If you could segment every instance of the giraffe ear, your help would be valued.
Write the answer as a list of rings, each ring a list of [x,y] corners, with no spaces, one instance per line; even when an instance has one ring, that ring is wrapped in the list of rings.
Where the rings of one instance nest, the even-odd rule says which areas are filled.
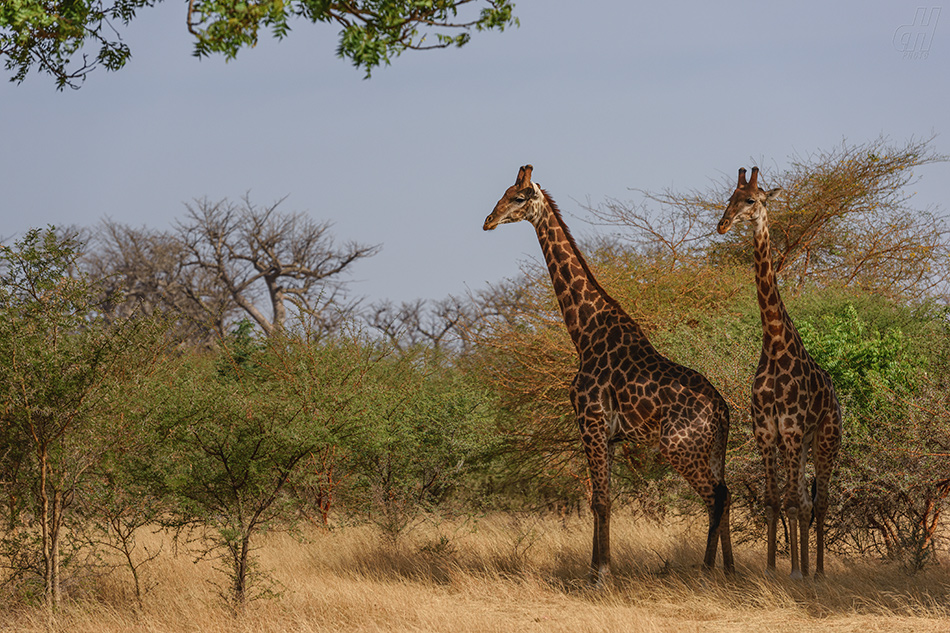
[[[766,192],[766,197],[770,200],[774,198],[784,191],[781,187],[776,187]]]

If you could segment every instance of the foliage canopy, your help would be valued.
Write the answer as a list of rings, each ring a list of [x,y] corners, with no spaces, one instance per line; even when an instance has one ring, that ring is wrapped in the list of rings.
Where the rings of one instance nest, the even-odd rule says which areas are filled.
[[[366,76],[405,51],[462,46],[469,41],[472,30],[502,30],[517,23],[512,0],[360,0],[342,3],[325,0],[190,0],[187,5],[187,28],[194,37],[194,55],[200,58],[218,53],[232,60],[242,48],[256,46],[261,29],[269,29],[278,40],[289,34],[294,19],[339,25],[337,54],[365,70]],[[0,6],[0,57],[5,58],[6,69],[13,72],[12,81],[22,82],[32,68],[52,76],[60,89],[66,86],[78,88],[87,75],[98,66],[113,71],[122,68],[133,54],[123,41],[118,27],[128,25],[141,9],[157,5],[161,0],[5,0]],[[92,57],[84,51],[86,46],[99,47]],[[477,13],[465,6],[475,3],[481,7]]]

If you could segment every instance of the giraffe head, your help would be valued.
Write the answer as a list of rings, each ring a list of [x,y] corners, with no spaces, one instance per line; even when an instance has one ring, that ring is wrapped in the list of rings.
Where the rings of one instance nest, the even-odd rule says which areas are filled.
[[[532,165],[525,165],[520,168],[515,184],[508,188],[505,193],[495,206],[491,214],[487,217],[483,226],[484,231],[491,230],[500,224],[516,222],[526,220],[533,223],[539,217],[539,213],[544,197],[543,193],[539,185],[531,182]]]
[[[757,220],[765,215],[767,202],[781,192],[782,188],[775,188],[766,192],[758,186],[757,180],[759,171],[758,167],[753,167],[750,180],[746,182],[746,168],[740,168],[738,174],[738,184],[717,227],[718,233],[723,234],[727,232],[736,220]]]

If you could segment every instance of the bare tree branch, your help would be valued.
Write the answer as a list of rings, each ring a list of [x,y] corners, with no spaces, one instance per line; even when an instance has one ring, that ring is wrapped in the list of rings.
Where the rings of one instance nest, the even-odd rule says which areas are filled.
[[[337,247],[330,232],[331,222],[317,222],[302,213],[285,214],[277,209],[284,199],[263,207],[256,207],[246,195],[238,204],[225,199],[213,203],[204,197],[189,205],[186,219],[176,226],[188,255],[186,265],[200,268],[215,276],[234,301],[269,335],[285,327],[290,303],[297,311],[305,311],[319,316],[326,310],[327,322],[333,322],[332,314],[348,310],[343,299],[346,282],[342,277],[354,263],[379,252],[380,246],[349,242]]]

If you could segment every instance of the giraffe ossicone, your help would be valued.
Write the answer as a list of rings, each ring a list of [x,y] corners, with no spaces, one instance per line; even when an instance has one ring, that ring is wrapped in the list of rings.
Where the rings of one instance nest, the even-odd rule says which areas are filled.
[[[734,565],[729,526],[730,494],[725,482],[725,456],[729,425],[729,409],[723,397],[701,373],[667,359],[654,348],[637,322],[599,284],[570,233],[553,199],[531,180],[532,165],[520,167],[515,184],[508,188],[482,226],[489,231],[501,224],[526,220],[534,226],[552,281],[564,321],[578,354],[578,369],[569,391],[589,467],[591,482],[591,506],[594,522],[591,574],[599,585],[610,573],[609,521],[610,517],[610,468],[616,442],[624,441],[653,444],[690,485],[705,503],[709,520],[703,566],[714,567],[720,541],[724,568],[732,572]]]
[[[759,169],[754,166],[747,182],[744,168],[739,170],[738,184],[717,227],[719,234],[726,233],[737,220],[749,220],[753,226],[755,277],[763,334],[762,349],[752,388],[752,404],[753,434],[763,458],[766,478],[764,496],[768,537],[767,571],[775,572],[776,536],[780,502],[777,455],[781,453],[787,473],[785,484],[784,507],[788,523],[792,578],[800,578],[809,574],[809,526],[813,517],[816,527],[815,574],[824,574],[824,542],[829,483],[840,446],[842,432],[841,411],[830,376],[809,355],[780,296],[772,261],[767,203],[781,192],[780,187],[766,191],[758,186]],[[805,478],[805,465],[810,452],[814,465],[815,477],[812,495],[808,493]]]

